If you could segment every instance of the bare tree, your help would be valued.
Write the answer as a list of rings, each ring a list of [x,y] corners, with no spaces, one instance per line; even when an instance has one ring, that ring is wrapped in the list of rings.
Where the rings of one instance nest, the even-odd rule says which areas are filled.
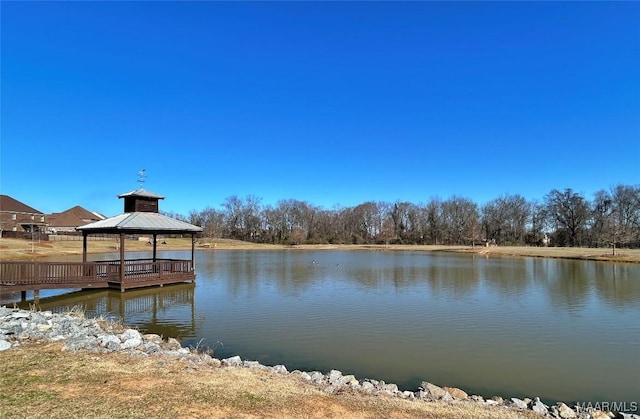
[[[525,198],[519,195],[506,195],[493,200],[486,204],[482,209],[482,223],[487,240],[495,240],[496,243],[517,244],[521,244],[525,242],[526,227],[531,211],[531,205],[527,202]]]
[[[479,226],[480,228],[478,208],[476,204],[467,198],[453,196],[442,203],[442,210],[444,222],[443,237],[445,244],[457,244],[472,243],[480,239]]]
[[[556,242],[561,245],[580,246],[582,235],[586,229],[590,214],[590,208],[588,202],[580,195],[574,192],[569,188],[562,192],[555,189],[545,196],[546,207],[551,221],[556,226]]]

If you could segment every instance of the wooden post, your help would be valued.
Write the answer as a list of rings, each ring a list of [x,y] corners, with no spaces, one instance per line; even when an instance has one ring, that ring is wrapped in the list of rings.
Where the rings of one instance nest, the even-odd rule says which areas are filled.
[[[195,233],[192,233],[191,236],[192,241],[191,256],[191,262],[192,270],[195,278],[195,241],[196,243]],[[195,283],[195,279],[190,282]]]
[[[121,291],[124,291],[125,271],[125,252],[124,247],[125,237],[124,233],[120,233],[120,283]]]
[[[87,262],[87,232],[85,231],[83,231],[83,257],[82,261],[85,262]]]
[[[154,264],[156,262],[157,248],[157,233],[153,233],[153,254],[153,260]]]
[[[195,235],[193,232],[191,235],[192,242],[191,253],[191,259],[192,267],[195,271],[195,241],[196,243]]]

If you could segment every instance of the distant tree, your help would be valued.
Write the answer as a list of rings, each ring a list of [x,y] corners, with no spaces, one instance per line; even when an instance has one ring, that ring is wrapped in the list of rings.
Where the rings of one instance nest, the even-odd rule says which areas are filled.
[[[500,244],[523,244],[525,240],[527,222],[531,213],[531,204],[528,203],[525,198],[519,195],[507,195],[495,199],[484,205],[482,209],[482,223],[485,233],[486,238]]]
[[[594,196],[592,215],[592,235],[595,246],[611,246],[615,256],[616,246],[625,246],[638,240],[638,228],[640,224],[640,187],[618,185],[610,190],[612,191],[600,190]]]
[[[525,240],[526,244],[539,246],[544,245],[548,245],[548,238],[547,234],[548,230],[548,216],[546,206],[542,203],[536,201],[531,203],[530,204],[530,225],[528,233]]]
[[[457,196],[453,196],[442,203],[442,211],[444,223],[443,234],[443,238],[444,244],[469,244],[480,239],[479,226],[480,228],[478,208],[476,204],[469,199]]]
[[[256,240],[262,224],[260,216],[260,198],[249,194],[244,200],[235,195],[226,198],[222,205],[225,211],[224,214],[225,234],[231,238],[245,240]]]
[[[188,218],[183,215],[182,214],[171,211],[160,211],[160,213],[174,219],[182,221],[188,222]]]
[[[444,218],[443,213],[442,203],[439,198],[433,198],[425,205],[426,218],[427,242],[435,245],[443,243]]]
[[[570,189],[565,189],[563,193],[555,189],[545,196],[545,202],[549,219],[556,226],[556,243],[561,245],[580,246],[582,235],[586,229],[590,214],[590,209],[589,204],[584,197]]]

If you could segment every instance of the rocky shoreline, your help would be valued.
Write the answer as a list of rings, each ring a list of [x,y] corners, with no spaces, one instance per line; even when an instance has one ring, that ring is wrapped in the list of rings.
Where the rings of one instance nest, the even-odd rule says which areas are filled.
[[[164,356],[215,368],[252,368],[270,371],[277,374],[289,374],[318,387],[328,394],[339,394],[343,392],[350,392],[387,397],[395,397],[425,402],[476,403],[510,409],[530,410],[544,417],[559,418],[606,419],[611,418],[640,419],[640,415],[628,413],[613,413],[582,406],[571,407],[561,402],[548,406],[538,399],[503,398],[498,396],[488,399],[476,395],[469,395],[459,388],[441,387],[425,381],[416,391],[402,391],[394,384],[372,379],[358,379],[352,375],[345,375],[336,369],[324,374],[318,371],[305,372],[297,370],[289,372],[284,365],[266,366],[256,361],[243,360],[238,356],[220,360],[192,348],[185,348],[174,338],[166,340],[155,334],[142,334],[137,331],[103,319],[88,319],[81,313],[72,312],[60,314],[49,311],[29,311],[16,308],[0,307],[0,352],[33,341],[61,341],[65,350],[74,351],[83,350],[101,353],[122,352],[135,356]]]

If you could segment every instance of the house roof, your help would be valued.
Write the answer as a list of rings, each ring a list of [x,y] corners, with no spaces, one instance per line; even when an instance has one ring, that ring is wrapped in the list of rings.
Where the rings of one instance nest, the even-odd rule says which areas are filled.
[[[34,214],[43,214],[42,212],[35,209],[7,195],[0,195],[0,211],[5,212],[27,213]]]
[[[62,212],[47,215],[48,224],[53,227],[74,227],[84,225],[94,221],[98,221],[107,218],[91,212],[80,206],[75,206]]]
[[[192,233],[201,232],[202,228],[164,215],[159,213],[147,212],[133,212],[123,214],[103,220],[94,222],[83,226],[77,227],[76,230],[91,233],[155,233],[159,234],[184,233]]]
[[[82,218],[78,217],[75,213],[71,212],[65,212],[61,213],[55,213],[47,216],[47,221],[50,227],[72,227],[79,226],[87,224]]]
[[[96,221],[107,218],[103,216],[99,216],[97,213],[89,211],[84,208],[80,206],[76,206],[71,208],[64,212],[70,212],[74,214],[80,218],[84,220],[94,220]]]
[[[133,197],[135,196],[140,197],[159,199],[164,199],[164,197],[162,196],[146,190],[144,189],[136,189],[138,190],[130,191],[130,192],[119,195],[118,194],[118,198]]]

